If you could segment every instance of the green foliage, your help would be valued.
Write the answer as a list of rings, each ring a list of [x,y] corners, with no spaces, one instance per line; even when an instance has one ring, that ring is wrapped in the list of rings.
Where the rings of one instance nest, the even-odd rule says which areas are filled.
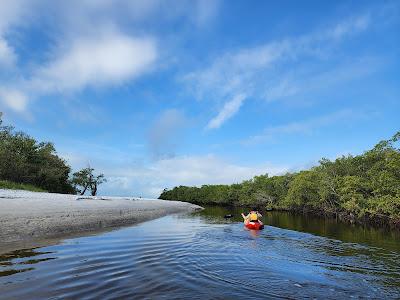
[[[106,182],[106,179],[104,178],[104,174],[97,175],[97,176],[93,174],[94,169],[90,167],[81,170],[73,174],[72,183],[77,192],[81,194],[82,196],[89,188],[93,197],[97,194],[97,189],[99,184]]]
[[[284,199],[283,204],[290,208],[307,208],[305,207],[316,208],[321,205],[321,199],[319,191],[321,183],[320,182],[321,179],[318,172],[312,171],[302,171],[296,175],[290,184],[287,196]]]
[[[160,199],[184,201],[201,204],[214,204],[238,206],[255,206],[271,208],[313,211],[326,214],[346,215],[360,219],[365,217],[374,218],[382,218],[394,223],[400,224],[400,150],[396,146],[400,139],[400,132],[398,132],[390,139],[379,142],[374,148],[358,156],[343,156],[333,161],[322,159],[317,166],[305,171],[270,177],[266,174],[254,177],[239,184],[227,185],[204,185],[200,187],[192,187],[180,186],[169,190],[165,189],[160,195]]]
[[[46,191],[42,189],[29,184],[26,184],[16,183],[4,180],[0,180],[0,189],[22,190],[37,192],[46,192]]]
[[[244,206],[274,207],[278,205],[279,199],[283,199],[286,195],[293,175],[288,173],[282,176],[268,177],[268,175],[257,176],[251,180],[245,181],[240,184],[224,185],[204,185],[200,187],[191,187],[183,186],[175,187],[170,190],[164,189],[159,199],[185,201],[200,204],[216,204],[221,205]]]
[[[39,142],[24,133],[15,131],[13,127],[9,126],[2,126],[1,115],[0,116],[0,180],[5,180],[17,183],[33,185],[49,192],[70,193],[75,192],[69,180],[70,168],[63,159],[57,156],[53,143]]]

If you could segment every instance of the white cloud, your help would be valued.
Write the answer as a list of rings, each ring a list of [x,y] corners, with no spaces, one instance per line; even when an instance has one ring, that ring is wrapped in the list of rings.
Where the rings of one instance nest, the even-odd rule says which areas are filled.
[[[10,29],[14,26],[21,24],[24,20],[26,21],[30,12],[30,9],[34,1],[29,2],[21,0],[16,0],[10,1],[4,0],[0,0],[0,75],[1,73],[1,68],[9,68],[14,67],[17,60],[17,56],[15,52],[9,41],[6,37],[6,35]]]
[[[292,169],[285,165],[275,165],[266,161],[248,165],[240,164],[213,154],[199,155],[188,155],[169,157],[157,160],[147,160],[145,153],[126,147],[122,151],[114,147],[104,146],[98,143],[80,142],[70,143],[66,141],[60,144],[56,142],[58,153],[70,163],[74,171],[84,168],[89,164],[99,173],[104,173],[108,181],[100,187],[100,194],[127,196],[126,195],[153,197],[157,197],[164,188],[169,188],[180,185],[227,184],[235,183],[251,178],[256,175],[265,174],[275,175],[284,173]]]
[[[356,33],[362,31],[364,31],[369,26],[370,22],[370,17],[368,14],[364,14],[366,15],[357,16],[344,21],[336,25],[336,26],[326,33],[329,36],[336,39],[339,39],[347,35]]]
[[[250,178],[254,176],[267,173],[271,175],[281,174],[286,172],[290,169],[285,166],[275,166],[269,163],[265,163],[249,166],[245,166],[233,163],[211,154],[200,156],[186,156],[167,158],[151,162],[146,164],[115,161],[111,163],[104,158],[98,160],[90,158],[91,165],[99,172],[103,172],[109,181],[100,187],[99,194],[118,195],[124,196],[128,195],[150,197],[158,197],[161,192],[164,188],[169,188],[180,185],[199,186],[205,184],[228,184],[237,183]],[[68,156],[74,158],[74,161],[80,161],[84,168],[87,164],[88,159],[82,157],[78,158],[82,153],[75,155],[70,153]],[[112,160],[113,155],[102,154]]]
[[[188,74],[184,77],[184,81],[190,85],[196,95],[199,99],[210,98],[214,100],[227,97],[231,98],[236,94],[249,92],[253,88],[251,83],[257,73],[266,69],[272,64],[283,57],[290,49],[290,44],[286,41],[282,41],[277,43],[275,42],[264,45],[258,47],[241,49],[233,53],[229,52],[219,57],[212,62],[209,67]]]
[[[2,38],[0,34],[0,67],[9,67],[14,66],[14,65],[16,61],[16,55],[14,51],[9,45],[7,41],[3,38]]]
[[[134,79],[155,68],[160,54],[156,42],[163,38],[148,33],[149,20],[157,20],[157,24],[165,24],[177,18],[185,18],[189,24],[204,25],[215,17],[218,11],[219,1],[172,1],[167,3],[160,0],[137,1],[113,0],[73,0],[66,2],[56,2],[48,0],[34,0],[29,2],[22,0],[0,0],[0,71],[13,65],[13,79],[3,80],[2,85],[9,88],[18,86],[21,94],[29,95],[29,100],[53,93],[63,93],[67,91],[78,91],[90,87],[107,87],[122,84]],[[16,69],[17,51],[12,47],[16,33],[23,32],[26,28],[46,24],[46,42],[53,43],[46,50],[47,54],[38,61],[30,60],[28,64],[22,63]],[[11,102],[2,99],[4,105]],[[120,28],[127,28],[124,32]]]
[[[5,0],[0,0],[0,35],[6,31],[9,27],[19,23],[23,21],[23,19],[30,10],[33,1],[28,2],[23,0],[11,0],[13,1]]]
[[[220,158],[214,155],[207,155],[203,156],[192,156],[180,157],[158,161],[156,164],[150,167],[151,173],[158,174],[161,180],[170,186],[180,185],[178,184],[189,185],[216,184],[229,184],[242,181],[250,178],[258,174],[264,174],[268,172],[270,174],[278,174],[286,171],[286,168],[278,167],[267,164],[260,164],[256,166],[243,166],[231,163]]]
[[[98,36],[92,36],[85,38],[81,37],[72,42],[72,46],[68,49],[62,52],[52,61],[46,66],[40,69],[34,76],[31,83],[34,89],[41,91],[49,91],[78,90],[89,86],[118,84],[130,79],[135,78],[151,68],[157,57],[156,45],[153,39],[147,38],[136,38],[113,31],[104,33]]]
[[[19,113],[24,112],[27,106],[28,100],[25,94],[17,90],[13,89],[4,88],[0,87],[0,102],[14,111]]]
[[[239,110],[243,103],[245,99],[246,98],[244,94],[240,94],[235,96],[234,97],[231,101],[225,103],[224,106],[218,114],[217,116],[210,120],[207,126],[207,129],[214,129],[218,128],[225,122],[230,118],[234,116]]]
[[[115,25],[116,14],[106,18],[98,16],[99,10],[103,9],[104,15],[112,5],[111,1],[77,1],[66,4],[54,4],[50,1],[32,1],[28,3],[21,0],[8,1],[0,0],[0,73],[6,69],[12,69],[13,77],[8,80],[2,79],[2,88],[0,100],[3,105],[16,112],[25,113],[30,100],[48,93],[55,93],[67,91],[78,91],[87,87],[100,86],[109,86],[122,83],[136,78],[152,68],[158,56],[156,43],[155,39],[143,36],[139,37],[121,33]],[[36,21],[44,10],[53,12],[42,16],[50,22],[54,22],[49,16],[54,14],[57,21],[48,33],[58,35],[56,39],[56,47],[49,54],[50,60],[35,67],[35,61],[29,61],[30,66],[26,69],[23,65],[16,69],[17,56],[15,51],[10,44],[16,33],[30,22]],[[148,7],[139,11],[152,11],[150,5],[137,5],[137,7]],[[98,17],[98,22],[93,21]]]
[[[60,49],[46,65],[39,68],[28,79],[18,82],[18,89],[14,87],[4,88],[0,95],[0,102],[17,112],[23,113],[28,106],[29,101],[42,95],[69,91],[73,92],[82,90],[88,87],[107,87],[121,84],[134,79],[152,69],[157,59],[157,49],[156,42],[151,38],[141,38],[129,36],[113,30],[105,30],[98,35],[85,37],[77,37],[68,49]],[[1,64],[2,45],[0,39],[0,62]]]
[[[232,103],[232,99],[244,93],[249,97],[253,95],[268,95],[270,101],[272,97],[283,95],[290,96],[297,93],[298,87],[291,86],[289,80],[276,80],[282,77],[282,70],[287,70],[289,64],[291,69],[297,68],[296,63],[301,66],[305,60],[310,63],[318,62],[334,49],[335,44],[347,37],[357,34],[367,29],[370,23],[369,14],[356,17],[353,17],[324,30],[320,30],[306,35],[294,38],[288,38],[264,44],[256,47],[244,48],[231,52],[224,53],[216,59],[206,68],[188,74],[183,78],[199,99],[208,99],[220,101],[224,101],[219,115],[208,123],[207,128],[218,128],[229,118],[224,118]],[[321,72],[320,68],[317,72],[305,75],[316,77]],[[235,106],[234,114],[238,112],[240,105]]]

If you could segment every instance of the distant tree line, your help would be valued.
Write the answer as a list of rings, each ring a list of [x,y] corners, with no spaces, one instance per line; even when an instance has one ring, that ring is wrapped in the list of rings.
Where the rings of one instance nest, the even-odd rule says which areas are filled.
[[[291,210],[303,212],[312,212],[325,215],[331,215],[354,222],[363,221],[386,223],[400,227],[400,150],[396,146],[400,138],[400,131],[390,139],[379,142],[373,149],[356,156],[343,156],[333,161],[323,158],[318,165],[308,170],[277,176],[260,175],[240,183],[229,185],[205,185],[198,187],[177,186],[170,190],[166,189],[160,194],[159,199],[184,201],[199,204],[207,204],[241,206],[256,206],[260,208],[269,208]]]
[[[80,171],[75,173],[70,178],[71,169],[65,160],[59,157],[56,152],[54,145],[48,142],[39,142],[25,133],[16,130],[11,126],[4,126],[1,119],[2,115],[0,112],[0,180],[4,182],[1,185],[6,188],[12,186],[12,183],[30,185],[49,192],[76,194],[77,193],[84,194],[88,189],[92,195],[96,195],[98,186],[105,181],[103,173],[97,176],[93,174],[94,169],[89,167]]]

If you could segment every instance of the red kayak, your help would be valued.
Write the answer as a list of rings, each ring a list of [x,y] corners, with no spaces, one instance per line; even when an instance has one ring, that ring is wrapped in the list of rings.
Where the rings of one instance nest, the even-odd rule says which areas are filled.
[[[256,230],[260,230],[264,228],[264,224],[260,221],[256,222],[250,222],[246,224],[245,225],[246,228]]]

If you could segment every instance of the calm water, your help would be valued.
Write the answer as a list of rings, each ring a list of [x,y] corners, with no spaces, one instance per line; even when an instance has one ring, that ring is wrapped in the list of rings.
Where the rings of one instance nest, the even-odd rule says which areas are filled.
[[[98,235],[66,240],[62,244],[42,248],[22,250],[0,256],[0,299],[37,299],[41,298],[60,299],[112,299],[116,298],[143,299],[213,299],[308,298],[326,299],[331,298],[400,298],[400,236],[396,233],[350,226],[315,218],[308,218],[277,212],[265,213],[266,229],[260,232],[249,231],[243,228],[238,211],[221,208],[208,208],[204,211],[190,215],[169,216],[135,226]],[[225,220],[223,215],[231,213],[240,218]]]

